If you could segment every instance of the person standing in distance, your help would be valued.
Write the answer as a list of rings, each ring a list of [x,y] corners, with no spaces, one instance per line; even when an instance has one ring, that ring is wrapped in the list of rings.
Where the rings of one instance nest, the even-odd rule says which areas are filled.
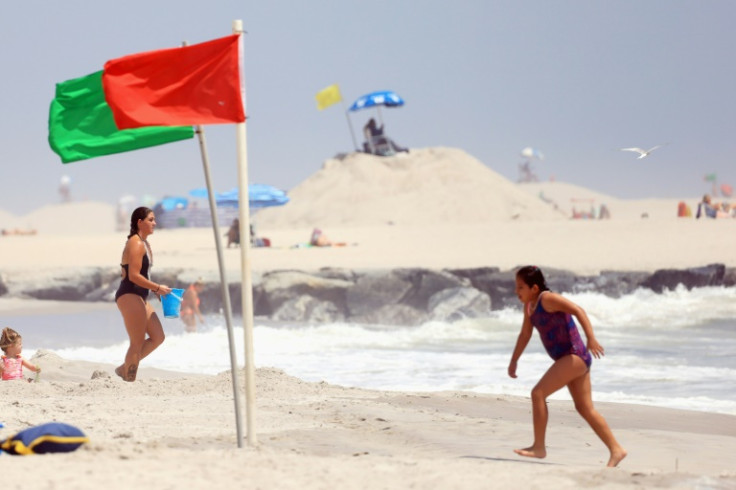
[[[146,207],[139,207],[131,214],[130,231],[121,258],[121,282],[115,296],[115,301],[121,313],[129,338],[129,347],[123,364],[115,368],[115,373],[127,382],[135,381],[140,361],[158,347],[164,340],[165,336],[162,325],[152,306],[148,301],[149,291],[153,292],[158,298],[171,292],[171,287],[156,283],[149,279],[150,270],[153,265],[153,254],[147,239],[154,231],[156,224],[154,212]]]

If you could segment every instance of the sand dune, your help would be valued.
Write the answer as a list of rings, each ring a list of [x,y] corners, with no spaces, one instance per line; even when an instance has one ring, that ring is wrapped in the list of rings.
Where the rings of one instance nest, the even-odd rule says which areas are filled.
[[[515,220],[558,220],[564,217],[546,205],[462,150],[447,148],[426,148],[385,158],[357,153],[350,154],[341,159],[327,160],[321,169],[289,192],[291,202],[282,207],[265,209],[257,214],[257,223],[264,228],[362,226],[391,224],[400,225],[431,225],[447,223],[462,224]]]
[[[701,201],[699,197],[686,197],[674,199],[622,199],[569,183],[556,182],[539,182],[519,184],[519,188],[537,197],[558,209],[568,218],[572,216],[573,210],[586,212],[593,208],[597,213],[603,204],[610,210],[611,218],[617,220],[622,219],[626,220],[647,218],[652,219],[677,219],[678,202],[684,201],[690,207],[694,215],[697,209],[697,203]]]
[[[84,202],[72,202],[45,206],[19,217],[5,211],[0,210],[0,229],[12,231],[17,230],[21,232],[35,231],[41,234],[86,234],[107,233],[115,230],[115,206],[100,202],[86,201]]]

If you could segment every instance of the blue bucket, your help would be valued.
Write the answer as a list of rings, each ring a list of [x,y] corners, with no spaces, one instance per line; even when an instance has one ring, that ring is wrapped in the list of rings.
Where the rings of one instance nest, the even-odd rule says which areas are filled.
[[[163,295],[161,297],[164,315],[167,318],[178,318],[181,308],[181,304],[185,290],[181,289],[172,288],[171,294]]]

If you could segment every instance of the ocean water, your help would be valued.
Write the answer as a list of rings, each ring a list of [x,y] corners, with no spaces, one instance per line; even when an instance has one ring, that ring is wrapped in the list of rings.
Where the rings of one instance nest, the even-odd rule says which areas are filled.
[[[509,378],[505,372],[522,322],[521,308],[509,308],[482,319],[466,319],[454,322],[432,322],[416,327],[381,326],[340,323],[313,325],[269,322],[256,319],[254,331],[254,359],[256,367],[276,367],[307,381],[326,381],[333,384],[383,390],[412,391],[461,390],[482,393],[526,396],[551,363],[535,333],[519,363],[516,380]],[[606,357],[592,361],[593,400],[640,404],[736,415],[736,288],[711,287],[689,291],[683,288],[659,294],[643,289],[618,299],[592,293],[565,295],[586,309]],[[30,358],[36,349],[49,349],[68,359],[112,363],[120,363],[127,348],[127,337],[117,309],[111,304],[109,309],[61,315],[32,315],[5,317],[5,322],[23,334],[25,357]],[[197,333],[185,334],[179,319],[163,319],[167,341],[144,361],[144,365],[177,371],[215,374],[231,368],[227,333],[222,315],[211,315]],[[243,365],[243,334],[241,318],[234,318],[234,337],[239,366]],[[566,389],[554,394],[552,399],[570,399]]]

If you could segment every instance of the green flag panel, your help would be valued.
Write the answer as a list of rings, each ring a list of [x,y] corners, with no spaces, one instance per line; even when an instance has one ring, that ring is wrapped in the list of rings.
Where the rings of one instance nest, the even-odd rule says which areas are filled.
[[[105,99],[101,78],[102,71],[56,84],[56,97],[51,102],[49,116],[49,143],[53,151],[59,155],[63,163],[68,163],[116,153],[125,152],[192,138],[194,134],[192,126],[154,126],[132,129],[118,130],[115,124],[112,112]]]

